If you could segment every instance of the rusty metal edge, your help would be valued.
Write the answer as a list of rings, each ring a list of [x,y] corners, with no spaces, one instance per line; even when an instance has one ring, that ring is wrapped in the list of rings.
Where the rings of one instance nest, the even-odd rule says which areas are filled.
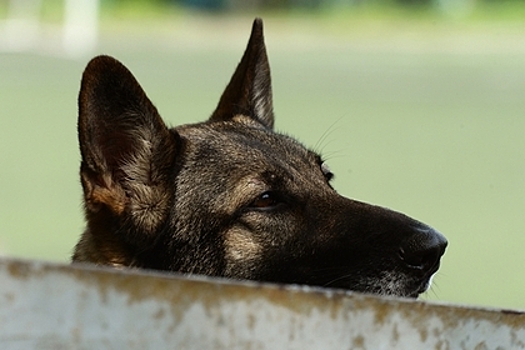
[[[271,349],[280,348],[315,349],[322,343],[323,348],[400,349],[409,347],[431,349],[478,348],[502,348],[525,349],[525,313],[521,311],[472,307],[374,296],[329,289],[228,280],[203,276],[187,276],[140,270],[118,270],[86,265],[71,265],[0,258],[0,343],[10,344],[9,348],[51,348],[64,347],[85,348],[97,344],[104,348],[116,348],[125,343],[128,348],[155,348],[149,345],[194,349],[204,348],[229,349],[236,348]],[[46,327],[48,320],[61,320],[54,328]],[[60,322],[69,323],[69,326],[62,327]]]

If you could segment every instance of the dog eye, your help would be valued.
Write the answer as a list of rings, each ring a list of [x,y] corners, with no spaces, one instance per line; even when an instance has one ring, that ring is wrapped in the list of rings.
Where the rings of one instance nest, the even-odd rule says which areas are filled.
[[[322,162],[324,163],[321,163],[321,171],[322,171],[324,175],[328,182],[334,178],[334,174],[331,172],[329,167],[326,162]]]
[[[279,204],[281,203],[276,193],[271,191],[268,191],[263,193],[251,203],[249,207],[251,208],[258,209],[270,209],[274,208]]]

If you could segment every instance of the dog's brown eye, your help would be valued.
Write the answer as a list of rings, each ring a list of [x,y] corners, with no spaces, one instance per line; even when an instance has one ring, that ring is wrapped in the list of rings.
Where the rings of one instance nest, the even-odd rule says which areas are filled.
[[[262,194],[250,204],[251,209],[252,208],[261,209],[268,209],[273,208],[279,204],[280,202],[277,195],[274,192],[268,191]]]

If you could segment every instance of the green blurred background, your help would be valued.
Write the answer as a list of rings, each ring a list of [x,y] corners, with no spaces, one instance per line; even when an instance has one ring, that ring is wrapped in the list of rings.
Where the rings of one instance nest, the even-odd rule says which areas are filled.
[[[79,156],[76,134],[76,101],[82,70],[91,56],[100,53],[111,54],[126,64],[134,73],[170,125],[205,120],[213,110],[246,45],[253,17],[263,17],[273,77],[277,129],[292,135],[324,154],[336,176],[335,187],[346,196],[400,210],[433,226],[447,235],[450,244],[432,289],[422,298],[471,305],[525,309],[525,1],[423,0],[346,1],[292,0],[243,1],[229,0],[146,1],[104,0],[100,2],[96,41],[69,52],[63,43],[64,2],[56,0],[43,0],[30,22],[30,8],[13,11],[13,2],[3,0],[0,9],[0,255],[67,262],[83,227],[80,184],[78,178]],[[38,29],[30,25],[38,16]]]

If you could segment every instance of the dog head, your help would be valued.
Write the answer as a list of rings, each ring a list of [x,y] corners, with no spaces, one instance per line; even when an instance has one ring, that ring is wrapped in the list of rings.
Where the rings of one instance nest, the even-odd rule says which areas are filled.
[[[84,193],[87,228],[76,247],[73,260],[107,265],[136,267],[244,279],[334,287],[379,294],[416,297],[428,288],[431,277],[437,270],[447,242],[441,234],[429,227],[402,214],[383,208],[351,200],[337,194],[330,184],[332,174],[320,156],[290,137],[275,132],[270,73],[260,20],[256,20],[244,55],[209,121],[169,129],[134,77],[121,63],[105,55],[91,60],[84,73],[79,98],[79,136],[82,159],[81,176]]]

